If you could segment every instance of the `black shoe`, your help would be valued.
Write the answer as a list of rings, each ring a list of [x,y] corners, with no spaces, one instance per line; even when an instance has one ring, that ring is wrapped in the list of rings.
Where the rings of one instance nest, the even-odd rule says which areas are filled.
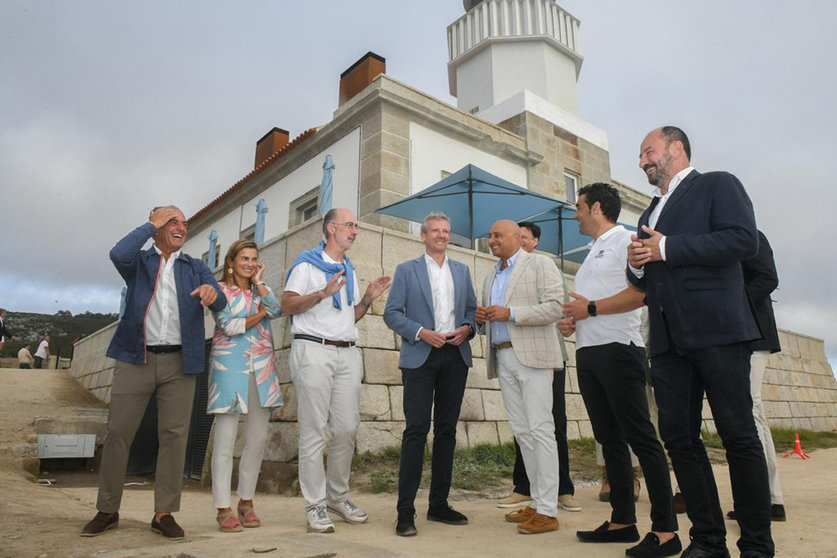
[[[404,537],[411,536],[415,536],[417,533],[414,520],[415,516],[415,512],[409,511],[411,512],[399,512],[396,524],[396,535]]]
[[[440,522],[451,525],[468,525],[468,518],[463,514],[455,510],[448,505],[430,508],[427,513],[427,520],[432,521]]]
[[[80,536],[85,537],[90,537],[97,536],[103,533],[107,530],[112,529],[117,527],[119,522],[119,516],[118,512],[110,513],[98,512],[95,517],[84,526]]]
[[[681,558],[730,558],[729,550],[725,549],[717,552],[710,551],[698,546],[694,543],[691,543],[681,555]]]
[[[779,504],[772,504],[771,507],[771,521],[783,522],[787,521],[785,510],[783,505]],[[726,514],[727,519],[733,520],[737,520],[737,515],[733,509]]]
[[[652,558],[672,556],[679,554],[682,549],[682,545],[676,532],[673,538],[661,545],[656,534],[652,533],[648,533],[642,541],[637,545],[626,550],[625,555],[637,558]]]
[[[686,513],[687,509],[686,501],[681,492],[676,492],[673,497],[675,511],[677,514],[681,514]]]
[[[177,524],[172,515],[167,514],[162,516],[159,522],[156,520],[156,516],[152,519],[151,526],[151,530],[167,538],[174,540],[183,539],[185,535],[183,529]]]
[[[769,558],[767,554],[764,554],[760,552],[751,550],[747,550],[742,552],[740,556],[742,558]]]
[[[641,538],[635,525],[613,530],[609,530],[610,522],[606,521],[594,531],[577,531],[576,535],[579,541],[584,542],[598,543],[635,542]]]

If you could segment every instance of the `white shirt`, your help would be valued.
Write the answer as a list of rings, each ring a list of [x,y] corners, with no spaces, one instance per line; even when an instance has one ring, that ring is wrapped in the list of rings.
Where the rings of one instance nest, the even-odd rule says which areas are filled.
[[[174,264],[181,251],[173,252],[166,261],[162,258],[162,253],[155,244],[154,248],[161,257],[156,286],[148,310],[145,322],[146,345],[181,345],[181,333],[174,268]]]
[[[354,305],[347,304],[347,288],[345,282],[340,291],[341,309],[334,308],[331,296],[326,297],[309,310],[293,316],[292,327],[292,334],[305,334],[336,341],[358,341],[358,331],[355,325]],[[307,262],[303,262],[294,267],[286,284],[285,291],[305,295],[324,289],[327,284],[326,273]],[[358,277],[355,272],[354,279],[354,304],[361,300],[358,283]],[[327,253],[323,250],[322,255],[325,261],[331,263],[340,263],[329,257]]]
[[[18,357],[19,363],[24,364],[33,364],[33,359],[31,354],[27,348],[24,347],[19,350]]]
[[[648,227],[655,229],[658,220],[663,208],[683,179],[695,169],[690,166],[679,172],[670,180],[666,194],[662,194],[660,187],[655,187],[652,192],[652,196],[660,198],[658,203],[649,215]],[[666,255],[665,251],[666,237],[662,236],[659,246],[662,261],[666,261]],[[635,268],[629,265],[631,272],[640,279],[644,274],[644,270]]]
[[[629,285],[625,273],[627,258],[627,247],[630,243],[631,231],[626,230],[623,226],[617,225],[603,234],[599,238],[588,244],[589,252],[575,277],[575,291],[591,301],[609,297],[625,289]],[[638,346],[645,346],[640,332],[641,310],[637,309],[628,312],[594,316],[576,322],[576,349],[616,342],[627,345],[633,343]]]
[[[38,349],[34,355],[41,358],[48,358],[48,351],[49,347],[48,343],[45,339],[40,342]]]
[[[449,333],[456,330],[454,308],[454,283],[447,256],[444,257],[443,263],[440,267],[433,258],[425,253],[425,262],[427,267],[432,296],[435,325],[435,331],[442,333]]]

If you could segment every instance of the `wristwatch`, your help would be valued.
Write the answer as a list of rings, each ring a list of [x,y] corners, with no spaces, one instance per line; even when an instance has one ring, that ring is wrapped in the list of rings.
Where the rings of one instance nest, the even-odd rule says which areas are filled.
[[[589,300],[588,303],[587,309],[589,316],[593,317],[597,316],[596,302],[593,300]]]

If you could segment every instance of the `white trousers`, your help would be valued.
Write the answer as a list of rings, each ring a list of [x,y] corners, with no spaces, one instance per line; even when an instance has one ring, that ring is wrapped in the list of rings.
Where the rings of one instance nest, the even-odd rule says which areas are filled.
[[[763,447],[767,464],[771,497],[771,503],[783,505],[783,498],[781,486],[778,474],[778,468],[777,457],[768,420],[767,420],[761,396],[763,378],[770,354],[769,350],[753,351],[751,358],[751,376],[750,381],[753,404],[753,413],[759,438]]]
[[[254,374],[251,372],[248,391],[248,411],[246,415],[245,440],[239,464],[237,492],[240,499],[249,500],[254,497],[268,433],[268,425],[272,409],[261,408]],[[211,463],[213,504],[215,508],[231,508],[231,480],[233,465],[233,457],[240,414],[218,414],[214,418],[214,445]]]
[[[327,502],[341,502],[347,499],[352,459],[355,447],[356,433],[360,421],[359,408],[361,389],[361,352],[355,347],[341,348],[303,340],[293,340],[289,362],[292,380],[295,386],[298,404],[299,446],[299,476],[300,488],[308,508]],[[327,445],[327,466],[323,465],[323,455]]]
[[[497,350],[498,378],[510,428],[520,447],[530,485],[530,492],[538,513],[552,517],[557,517],[558,483],[558,456],[552,407],[553,401],[552,392],[553,370],[532,368],[524,365],[517,359],[513,348]]]

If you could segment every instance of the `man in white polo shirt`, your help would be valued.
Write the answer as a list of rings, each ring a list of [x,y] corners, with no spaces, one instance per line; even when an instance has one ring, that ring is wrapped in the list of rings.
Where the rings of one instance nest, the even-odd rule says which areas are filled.
[[[608,184],[596,183],[580,188],[575,216],[581,233],[593,237],[589,253],[576,275],[574,300],[564,305],[565,318],[558,322],[560,332],[566,336],[576,332],[576,355],[578,382],[597,442],[601,444],[611,488],[611,519],[592,531],[577,531],[579,541],[624,543],[639,541],[633,494],[633,478],[628,443],[636,454],[644,473],[651,503],[651,531],[639,545],[627,549],[626,555],[644,557],[671,556],[679,553],[682,547],[677,534],[677,522],[673,504],[668,464],[650,419],[645,386],[645,351],[640,329],[640,309],[645,293],[629,285],[625,273],[631,232],[616,223],[622,206],[618,191]]]
[[[293,339],[289,363],[298,401],[299,447],[299,479],[301,492],[306,501],[306,516],[309,532],[328,533],[335,531],[328,511],[351,523],[364,523],[368,514],[348,499],[350,470],[359,418],[362,365],[360,352],[355,346],[359,334],[354,324],[363,317],[373,302],[390,284],[390,276],[382,276],[370,282],[362,299],[353,265],[345,253],[352,246],[359,231],[355,216],[347,209],[336,208],[329,211],[323,221],[324,240],[315,248],[299,254],[288,272],[282,303],[282,314],[291,316]],[[327,471],[322,464],[329,430]]]

